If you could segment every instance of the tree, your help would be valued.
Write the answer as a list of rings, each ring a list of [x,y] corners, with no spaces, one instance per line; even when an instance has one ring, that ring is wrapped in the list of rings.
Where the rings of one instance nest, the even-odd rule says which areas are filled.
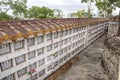
[[[1,12],[0,15],[0,20],[9,20],[13,19],[13,17],[3,12]]]
[[[20,18],[24,17],[25,14],[27,10],[27,5],[26,7],[27,0],[1,0],[0,3],[1,8],[0,6],[1,13],[2,12],[7,14],[8,11],[12,10],[13,15],[17,17],[21,17]]]
[[[109,0],[110,3],[117,7],[120,7],[120,0]]]
[[[83,18],[88,16],[88,12],[85,12],[85,10],[78,10],[78,11],[71,14],[71,17]],[[89,17],[91,17],[92,17],[92,14],[90,14]],[[91,16],[90,16],[90,15],[91,15]]]
[[[91,17],[91,3],[95,1],[93,0],[81,0],[82,3],[88,3],[88,15],[86,16]]]
[[[115,8],[115,6],[111,5],[109,1],[107,0],[103,0],[105,1],[99,0],[100,1],[95,0],[98,1],[96,3],[96,5],[99,11],[99,14],[104,17],[107,16],[108,16],[112,13]]]
[[[110,15],[115,8],[112,4],[111,6],[111,3],[107,0],[83,0],[81,1],[86,3],[89,2],[90,4],[90,6],[88,6],[91,7],[91,2],[96,2],[96,5],[99,11],[100,16],[104,16],[103,17]],[[89,13],[90,11],[89,12],[90,8],[89,8],[88,11]]]
[[[0,20],[4,20],[19,19],[24,19],[25,18],[30,19],[30,18],[34,19],[39,18],[37,19],[50,18],[59,18],[57,17],[61,18],[63,16],[63,12],[61,10],[55,9],[51,9],[47,7],[43,7],[33,6],[31,8],[27,8],[27,4],[26,6],[27,0],[1,0],[0,3],[0,17],[1,19]],[[8,11],[12,12],[13,17],[7,14],[8,13],[10,12]]]
[[[54,17],[57,18],[62,18],[63,14],[62,10],[56,9],[54,9]]]
[[[32,18],[30,19],[36,19],[36,18],[40,19],[47,18],[59,18],[57,17],[61,18],[63,16],[63,12],[61,10],[55,9],[51,9],[47,7],[43,7],[33,6],[31,8],[27,8],[27,4],[26,6],[27,0],[1,0],[0,3],[0,17],[1,19],[0,20],[4,20],[19,19],[26,19],[24,18],[28,19]],[[10,10],[11,13],[12,11],[13,19],[12,16],[8,15],[7,12],[8,14]]]
[[[54,15],[54,10],[51,9],[47,7],[43,7],[33,6],[28,10],[28,17],[31,18],[35,19],[36,18],[40,19],[47,18],[52,18]]]
[[[28,9],[28,13],[27,17],[30,18],[34,19],[39,18],[37,19],[51,18],[61,18],[63,16],[63,12],[61,10],[55,9],[51,9],[47,7],[43,7],[33,6],[32,7]]]

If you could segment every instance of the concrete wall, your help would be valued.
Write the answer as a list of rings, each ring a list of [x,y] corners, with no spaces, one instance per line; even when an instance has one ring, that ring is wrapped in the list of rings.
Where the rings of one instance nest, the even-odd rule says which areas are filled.
[[[14,64],[13,66],[3,71],[2,71],[0,67],[0,80],[5,80],[3,79],[7,77],[12,74],[13,74],[15,78],[15,80],[25,80],[30,79],[30,75],[27,74],[28,71],[29,73],[29,65],[35,63],[36,63],[36,72],[34,72],[32,77],[36,76],[37,74],[37,79],[40,80],[42,80],[51,74],[67,62],[80,52],[82,50],[90,44],[96,39],[103,34],[108,24],[107,22],[103,22],[105,23],[101,23],[87,26],[81,27],[79,27],[79,31],[78,31],[73,32],[74,29],[72,29],[72,33],[67,35],[64,35],[61,37],[56,38],[55,40],[53,35],[52,40],[48,41],[47,40],[47,36],[46,34],[42,35],[44,36],[44,41],[42,43],[38,44],[37,43],[37,38],[38,37],[34,36],[31,37],[35,37],[35,45],[34,45],[27,47],[27,41],[25,38],[24,42],[25,40],[24,48],[18,50],[14,50],[13,44],[11,41],[10,45],[11,43],[12,52],[4,54],[5,55],[0,56],[0,61],[1,63],[6,61],[10,59],[14,60],[13,61],[12,63]],[[76,45],[69,50],[66,51],[68,52],[62,52],[64,53],[60,55],[54,59],[52,55],[52,60],[47,61],[48,58],[47,57],[52,54],[58,52],[60,51],[58,50],[64,49],[69,46],[73,46],[74,42],[76,44],[77,42],[77,45]],[[54,45],[54,43],[58,42],[58,45],[62,39],[63,40],[70,38],[70,37],[75,40],[72,40],[66,44],[61,45],[63,46],[59,46],[56,48],[54,48],[50,51],[48,53],[47,49],[47,46],[52,45],[52,48]],[[17,57],[24,54],[25,54],[26,61],[23,62],[17,65],[15,59]],[[22,69],[24,68],[25,67],[27,68],[26,73],[19,77],[17,72]],[[35,52],[35,57],[29,60],[28,59],[28,53],[34,50]],[[39,56],[38,57],[37,49],[42,48],[44,47],[44,53]],[[43,65],[39,66],[38,65],[38,60],[39,60],[43,59],[44,57],[45,61]],[[60,61],[61,58],[64,58],[64,60],[63,62],[58,64],[58,65],[54,67],[54,63],[57,61]],[[45,74],[41,76],[39,76],[39,72],[44,69],[45,69]],[[49,72],[48,70],[48,66],[49,66],[51,65],[53,66],[51,70]],[[74,36],[76,36],[79,35],[79,38],[74,38]],[[66,57],[69,53],[71,56],[70,56],[66,58]],[[35,80],[36,79],[32,79],[30,80]],[[54,33],[53,31],[52,35]],[[77,30],[77,28],[75,29]],[[68,30],[70,30],[69,28]]]
[[[105,73],[108,74],[109,78],[109,80],[120,80],[119,75],[119,68],[120,70],[119,65],[119,63],[120,59],[119,61],[120,49],[120,37],[115,37],[117,33],[118,27],[118,23],[112,22],[114,23],[110,22],[108,29],[108,34],[106,39],[104,43],[106,47],[105,46],[105,51],[102,55],[102,59],[101,64],[104,69],[105,69]]]
[[[110,38],[116,36],[117,34],[118,29],[119,25],[117,22],[109,22],[108,31],[107,37]]]

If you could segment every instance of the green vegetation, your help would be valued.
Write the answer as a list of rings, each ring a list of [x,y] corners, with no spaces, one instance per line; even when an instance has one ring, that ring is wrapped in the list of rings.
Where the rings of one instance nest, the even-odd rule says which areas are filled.
[[[105,17],[111,15],[111,14],[116,7],[120,7],[120,0],[81,0],[81,2],[88,3],[89,3],[88,9],[88,13],[90,14],[91,12],[91,8],[90,10],[91,6],[91,3],[94,2],[96,3],[96,7],[97,7],[99,11],[99,15],[103,17]],[[88,18],[89,16],[88,14]]]
[[[14,16],[14,18],[17,17],[21,18],[21,16],[25,17],[24,16],[27,10],[27,5],[26,7],[27,0],[1,0],[0,3],[1,8],[0,6],[0,12],[1,14],[6,13],[4,14],[9,15],[7,14],[9,10],[10,11],[11,10]],[[8,19],[11,19],[9,17],[8,15]],[[7,17],[7,16],[6,15],[6,17]]]
[[[120,9],[120,0],[109,0],[109,2],[115,6],[119,7]]]
[[[31,8],[27,8],[27,4],[26,6],[27,0],[1,0],[0,3],[0,7],[1,5],[0,10],[0,20],[8,20],[23,19],[37,19],[52,18],[61,18],[63,16],[63,12],[61,10],[55,9],[51,9],[47,7],[32,6]],[[12,11],[12,14],[13,16],[8,15],[9,10],[10,11]]]
[[[96,4],[97,7],[99,11],[99,15],[104,17],[108,16],[112,14],[113,10],[115,10],[116,7],[110,4],[111,3],[107,0],[102,1],[102,0],[99,1],[95,0],[97,1]]]
[[[91,18],[89,17],[92,17],[91,14],[91,3],[95,1],[93,0],[81,0],[82,3],[89,3],[88,10],[87,14],[88,12],[87,17]]]
[[[13,17],[9,15],[4,12],[0,12],[0,20],[12,20],[13,18]]]
[[[23,19],[37,19],[52,18],[62,18],[63,14],[64,13],[60,10],[56,9],[51,9],[47,7],[32,6],[31,8],[28,8],[26,4],[27,4],[27,0],[0,0],[0,20],[8,20]],[[99,11],[99,15],[105,17],[111,15],[111,14],[116,7],[120,7],[120,0],[81,0],[82,3],[89,3],[88,10],[89,11],[82,10],[78,10],[78,11],[71,14],[72,17],[80,17],[78,18],[83,17],[81,18],[86,17],[92,17],[91,10],[91,3],[94,2],[95,2],[97,7]],[[8,14],[9,12],[13,14],[12,15]]]
[[[32,6],[32,7],[28,9],[28,17],[31,18],[37,18],[41,19],[46,18],[52,18],[54,15],[54,10],[50,9],[46,7],[44,7]]]
[[[58,18],[62,17],[62,11],[57,9],[51,9],[47,7],[43,7],[33,6],[30,8],[29,8],[27,12],[28,12],[26,16],[27,18],[38,19],[51,18]]]
[[[71,14],[71,17],[83,18],[88,16],[88,13],[90,18],[91,16],[92,18],[92,16],[91,12],[89,15],[89,13],[84,10],[78,10],[78,11]]]

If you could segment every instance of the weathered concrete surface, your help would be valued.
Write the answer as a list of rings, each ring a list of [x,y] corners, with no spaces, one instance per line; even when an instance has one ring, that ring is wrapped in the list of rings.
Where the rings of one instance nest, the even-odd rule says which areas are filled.
[[[119,27],[119,23],[115,22],[109,22],[108,31],[107,37],[110,38],[111,38],[117,35],[118,27]]]
[[[106,74],[108,75],[109,79],[110,80],[120,80],[120,37],[117,37],[117,33],[119,25],[119,23],[117,22],[110,22],[108,29],[108,32],[107,37],[104,43],[105,45],[105,50],[103,54],[102,55],[101,60],[101,64],[104,69]]]
[[[104,71],[101,66],[101,54],[103,53],[104,49],[104,42],[105,36],[104,36],[100,38],[92,44],[87,48],[84,50],[79,54],[80,60],[81,61],[76,62],[67,72],[60,75],[57,79],[58,80],[109,80],[107,75],[103,73],[105,72]]]
[[[105,70],[105,71],[109,77],[109,80],[118,80],[119,74],[119,62],[120,48],[120,37],[115,37],[105,40],[105,43],[106,47],[103,55],[102,56],[102,65]]]

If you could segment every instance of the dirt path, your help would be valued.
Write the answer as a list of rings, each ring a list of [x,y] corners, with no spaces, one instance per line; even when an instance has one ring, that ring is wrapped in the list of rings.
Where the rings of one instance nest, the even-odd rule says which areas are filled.
[[[81,61],[76,62],[67,72],[60,75],[57,79],[58,80],[108,80],[107,74],[106,76],[103,72],[103,70],[101,66],[101,54],[103,53],[104,49],[104,42],[105,36],[103,36],[101,37],[93,43],[79,54],[80,60]]]

